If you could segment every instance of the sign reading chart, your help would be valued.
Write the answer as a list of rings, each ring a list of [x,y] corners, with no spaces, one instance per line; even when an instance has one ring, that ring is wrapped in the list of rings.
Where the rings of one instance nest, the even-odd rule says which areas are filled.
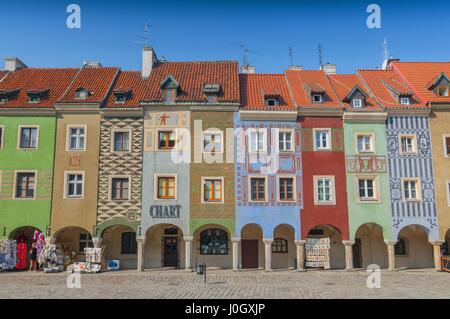
[[[329,252],[331,247],[330,241],[331,242],[329,237],[324,238],[307,238],[305,243],[306,255],[306,266],[312,268],[319,268],[330,269],[330,256]]]

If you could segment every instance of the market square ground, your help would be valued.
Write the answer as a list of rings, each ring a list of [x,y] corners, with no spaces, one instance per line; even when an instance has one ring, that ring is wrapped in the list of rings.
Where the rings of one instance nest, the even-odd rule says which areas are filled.
[[[347,272],[343,271],[318,271],[298,272],[290,270],[269,272],[257,271],[208,270],[208,284],[204,286],[203,277],[195,273],[176,270],[155,270],[142,272],[130,271],[108,272],[97,274],[89,274],[81,275],[81,288],[68,289],[66,283],[69,273],[48,274],[29,272],[10,272],[0,273],[0,298],[87,298],[150,298],[189,299],[210,298],[214,299],[243,298],[280,298],[284,299],[311,298],[450,298],[450,274],[428,269],[421,270],[381,271],[381,289],[367,289],[366,281],[369,274],[364,271]]]

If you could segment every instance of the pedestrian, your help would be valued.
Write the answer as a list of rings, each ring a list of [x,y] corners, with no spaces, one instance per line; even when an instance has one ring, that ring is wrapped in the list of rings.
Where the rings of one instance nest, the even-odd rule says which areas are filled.
[[[37,271],[37,251],[36,244],[34,243],[32,243],[30,251],[29,250],[30,266],[29,271],[33,271],[31,270]]]

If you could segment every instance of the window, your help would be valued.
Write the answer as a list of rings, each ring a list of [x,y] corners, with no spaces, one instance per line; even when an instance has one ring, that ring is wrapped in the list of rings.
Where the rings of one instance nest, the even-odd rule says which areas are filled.
[[[129,151],[130,149],[129,141],[130,137],[130,132],[126,131],[117,131],[113,133],[114,139],[114,151],[119,152]]]
[[[450,135],[445,135],[443,136],[444,148],[444,156],[448,158],[450,158]]]
[[[259,178],[250,178],[250,187],[251,201],[266,201],[266,178],[262,177],[257,177]]]
[[[291,131],[283,131],[279,132],[279,151],[293,151],[293,132]]]
[[[39,103],[41,99],[39,95],[30,95],[28,101],[28,103]]]
[[[136,254],[137,250],[136,232],[125,232],[121,234],[121,254]]]
[[[81,88],[82,89],[78,89],[75,94],[77,100],[78,99],[87,99],[89,97],[90,93],[90,92],[86,90]]]
[[[37,148],[38,136],[38,128],[36,127],[20,127],[20,140],[19,145],[21,149],[35,149]]]
[[[318,129],[316,130],[315,131],[315,150],[330,150],[331,148],[330,133],[330,129]]]
[[[218,229],[208,229],[201,232],[200,237],[200,255],[228,255],[228,234],[224,230]]]
[[[400,135],[400,150],[401,154],[415,154],[416,152],[416,139],[415,135]]]
[[[116,177],[111,179],[111,199],[114,200],[128,200],[129,198],[129,187],[130,179],[127,177]]]
[[[278,98],[266,98],[265,101],[265,105],[268,106],[278,106],[280,103]]]
[[[315,182],[315,203],[319,205],[326,205],[333,204],[335,203],[334,194],[334,177],[316,177],[314,178]]]
[[[266,149],[266,144],[265,137],[266,133],[265,129],[261,129],[257,130],[251,130],[250,133],[250,152],[264,152]]]
[[[8,100],[6,96],[4,95],[0,95],[0,104],[5,104]]]
[[[125,94],[116,94],[115,103],[120,104],[122,104],[126,102],[127,100],[127,95]]]
[[[91,235],[87,233],[80,233],[79,240],[79,252],[80,254],[84,254],[84,248],[90,248],[94,247],[93,244]]]
[[[405,105],[410,105],[410,98],[408,97],[401,97],[400,100],[400,104]]]
[[[86,127],[70,127],[68,128],[69,134],[69,142],[68,140],[69,145],[68,150],[85,150],[86,131]]]
[[[175,199],[176,195],[176,182],[175,177],[171,177],[161,176],[162,177],[157,177],[158,189],[157,199]]]
[[[355,108],[362,108],[363,106],[363,100],[361,99],[353,99],[352,102],[352,106]]]
[[[17,173],[16,178],[16,188],[15,197],[18,198],[34,198],[35,196],[35,173],[27,172],[28,173],[22,172],[24,173]]]
[[[359,135],[358,133],[357,138],[357,149],[358,153],[364,153],[373,152],[373,135],[369,134],[364,134]]]
[[[163,91],[164,97],[164,101],[167,103],[174,103],[176,98],[176,89],[174,89],[168,88]]]
[[[275,238],[272,244],[272,253],[287,253],[288,251],[288,244],[287,240],[280,238]]]
[[[318,94],[313,94],[312,97],[312,102],[315,103],[321,103],[322,101],[322,95]]]
[[[174,148],[175,144],[175,132],[173,131],[160,131],[158,135],[158,148],[161,149],[170,149]]]
[[[406,239],[400,238],[398,238],[397,242],[394,247],[394,251],[396,256],[407,256],[407,244]]]
[[[445,97],[449,96],[449,87],[447,86],[438,86],[437,91],[438,96]]]
[[[295,200],[295,196],[294,179],[293,177],[280,177],[278,182],[279,184],[279,201],[293,201]]]
[[[66,198],[79,198],[83,197],[83,174],[77,173],[68,173],[66,176]]]
[[[223,140],[222,142],[223,136],[221,131],[207,131],[203,133],[203,152],[210,153],[219,153],[223,152]]]
[[[418,179],[403,179],[403,189],[404,199],[407,201],[419,201],[420,199],[420,190],[419,185],[420,183]]]
[[[0,126],[0,149],[4,148],[3,147],[3,143],[4,131],[4,127],[2,126]]]
[[[206,177],[203,181],[203,201],[206,202],[222,202],[223,200],[223,179],[207,178]]]
[[[376,188],[377,187],[375,178],[359,178],[358,180],[358,184],[359,200],[364,201],[372,201],[377,199],[377,195]]]

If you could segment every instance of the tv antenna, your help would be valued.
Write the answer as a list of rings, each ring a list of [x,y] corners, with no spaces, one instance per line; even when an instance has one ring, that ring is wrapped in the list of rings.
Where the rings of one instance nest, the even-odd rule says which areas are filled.
[[[323,64],[323,55],[322,48],[321,44],[318,45],[318,49],[319,65],[322,66]]]
[[[162,31],[161,29],[151,26],[148,22],[144,24],[144,29],[139,41],[135,41],[136,44],[144,44],[142,45],[146,48],[149,47],[150,31],[151,30]]]
[[[292,47],[288,47],[288,53],[290,61],[290,65],[293,65],[293,51]]]
[[[248,53],[250,53],[259,54],[259,53],[250,49],[244,44],[232,42],[229,42],[232,44],[238,46],[242,49],[243,59],[242,63],[244,67],[249,65],[248,60]]]

